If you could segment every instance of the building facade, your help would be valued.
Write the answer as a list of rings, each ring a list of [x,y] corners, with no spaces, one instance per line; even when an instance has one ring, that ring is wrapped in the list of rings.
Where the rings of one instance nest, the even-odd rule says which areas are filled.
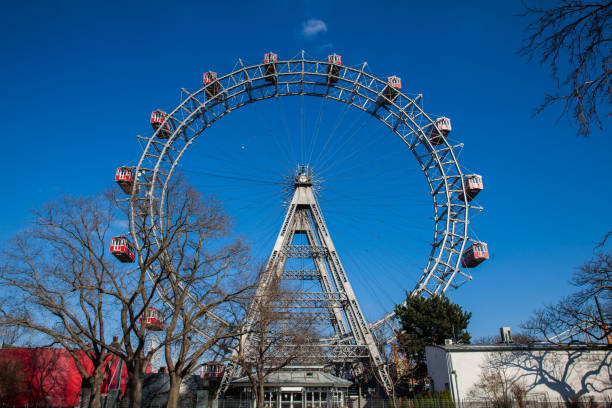
[[[266,379],[264,387],[266,408],[338,408],[348,406],[348,388],[353,384],[349,381],[335,376],[322,370],[322,367],[290,367],[270,374]],[[251,385],[248,377],[242,377],[232,382],[230,386],[239,397],[242,406],[254,406]]]
[[[612,347],[600,345],[556,345],[542,344],[522,345],[508,344],[486,345],[453,345],[427,346],[426,351],[428,373],[435,391],[449,390],[456,402],[462,402],[497,398],[512,397],[512,392],[522,392],[526,399],[548,401],[565,401],[575,398],[592,398],[597,401],[612,400]]]

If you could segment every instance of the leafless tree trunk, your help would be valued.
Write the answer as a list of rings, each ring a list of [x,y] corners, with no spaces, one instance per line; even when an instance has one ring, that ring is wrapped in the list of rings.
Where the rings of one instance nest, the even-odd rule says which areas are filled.
[[[537,58],[541,64],[549,64],[553,78],[557,84],[557,92],[546,95],[543,103],[537,109],[537,113],[556,103],[564,104],[563,114],[569,117],[571,121],[578,125],[578,135],[588,137],[594,125],[603,130],[600,116],[602,109],[608,118],[612,113],[609,109],[612,102],[612,67],[611,63],[612,27],[612,1],[605,1],[562,0],[548,8],[526,4],[522,16],[531,19],[528,29],[529,33],[519,54],[530,58]]]

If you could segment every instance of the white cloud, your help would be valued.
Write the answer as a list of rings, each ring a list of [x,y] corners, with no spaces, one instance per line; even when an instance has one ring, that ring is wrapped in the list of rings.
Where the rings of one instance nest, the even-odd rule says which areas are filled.
[[[327,26],[325,22],[321,20],[315,19],[309,19],[302,23],[302,35],[305,37],[312,37],[322,32],[327,32]]]

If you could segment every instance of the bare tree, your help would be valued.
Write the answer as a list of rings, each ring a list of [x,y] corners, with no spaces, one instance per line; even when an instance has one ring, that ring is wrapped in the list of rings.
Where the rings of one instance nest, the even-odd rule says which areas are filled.
[[[401,403],[397,396],[399,390],[407,385],[412,388],[414,385],[416,374],[416,363],[406,355],[398,344],[392,344],[385,346],[379,348],[382,360],[389,375],[388,377],[391,382],[391,401],[394,408],[400,407]],[[367,372],[369,377],[374,379],[382,388],[385,385],[379,377],[377,368],[370,363]]]
[[[224,324],[210,327],[211,317],[210,312],[218,312],[219,306],[229,301],[244,289],[239,288],[231,292],[223,292],[228,286],[225,278],[244,267],[247,248],[238,240],[232,241],[227,235],[229,228],[229,220],[215,200],[205,201],[180,175],[176,175],[165,191],[163,207],[154,208],[155,221],[149,218],[149,207],[145,201],[135,202],[136,214],[144,214],[131,219],[137,240],[135,247],[138,266],[130,272],[131,276],[123,275],[116,277],[107,293],[113,297],[121,307],[121,328],[123,332],[123,348],[110,350],[125,361],[128,374],[128,388],[131,408],[140,406],[142,398],[142,385],[147,364],[158,350],[163,348],[170,373],[171,385],[169,404],[176,404],[181,380],[196,369],[200,357],[224,337],[233,335],[231,326]],[[139,320],[148,314],[152,307],[165,310],[163,337],[158,345],[144,350],[149,334],[146,324],[140,324]],[[153,233],[151,225],[154,221],[158,224],[157,230]],[[198,337],[205,331],[209,337]]]
[[[294,292],[282,287],[280,277],[271,277],[264,290],[260,289],[251,299],[245,298],[244,307],[246,319],[245,334],[241,337],[231,358],[236,363],[242,368],[249,380],[256,403],[257,408],[264,408],[264,386],[267,379],[270,375],[294,363],[308,361],[312,364],[317,361],[317,355],[321,351],[318,346],[319,334],[316,326],[319,314],[301,310],[294,306],[292,300],[299,296]],[[250,342],[245,342],[248,336]]]
[[[524,332],[512,333],[512,344],[531,344],[540,342],[541,340],[532,333],[527,331],[522,331]],[[482,345],[486,345],[499,344],[503,343],[500,334],[495,336],[484,336],[476,339],[472,341],[472,344]]]
[[[578,290],[555,304],[548,305],[534,312],[534,316],[521,326],[538,337],[543,337],[552,342],[561,342],[571,339],[588,340],[592,341],[603,340],[610,342],[610,323],[612,319],[612,250],[605,248],[606,239],[596,248],[594,257],[576,270],[571,281]]]
[[[196,323],[212,308],[231,298],[231,293],[223,293],[222,281],[229,271],[241,267],[247,250],[239,241],[209,248],[206,237],[227,232],[227,217],[220,212],[218,205],[206,204],[180,177],[167,190],[163,215],[156,237],[152,233],[148,209],[143,202],[136,202],[138,216],[132,219],[137,239],[135,247],[136,263],[120,264],[105,250],[122,221],[113,193],[91,198],[64,198],[50,204],[36,214],[32,228],[14,239],[2,254],[0,284],[11,290],[1,310],[3,325],[24,327],[43,333],[70,351],[80,373],[90,385],[86,388],[91,389],[90,407],[99,407],[99,392],[104,373],[103,367],[109,352],[123,360],[128,374],[128,395],[130,407],[141,407],[143,381],[148,364],[157,351],[169,344],[177,347],[182,360],[172,368],[180,376],[190,372],[198,356],[215,342],[201,343],[196,347],[189,339]],[[146,347],[150,332],[144,323],[152,308],[162,309],[169,306],[171,311],[165,338],[155,347]],[[78,360],[78,350],[86,353],[94,367],[93,374]],[[107,340],[116,332],[121,332],[121,340],[116,343]]]
[[[511,353],[501,352],[491,352],[481,366],[481,371],[478,381],[468,394],[474,398],[485,399],[490,400],[495,408],[511,408],[513,404],[513,396],[517,395],[519,399],[524,402],[526,391],[522,392],[525,388],[517,371],[512,365],[515,356]]]
[[[164,284],[161,291],[165,307],[164,314],[166,323],[164,328],[162,341],[170,384],[167,406],[173,408],[178,405],[179,391],[182,380],[193,372],[200,366],[202,357],[205,353],[219,345],[222,340],[236,337],[241,333],[240,328],[226,319],[231,313],[231,303],[239,301],[240,297],[250,288],[249,280],[245,275],[248,265],[248,249],[239,239],[224,243],[220,242],[228,238],[230,222],[228,216],[224,214],[218,202],[212,199],[203,200],[198,192],[188,188],[181,196],[181,200],[188,204],[193,220],[183,234],[167,248],[168,268],[173,269],[169,279]]]
[[[563,113],[578,126],[578,135],[588,137],[594,125],[602,129],[601,110],[608,118],[612,113],[609,109],[612,102],[612,67],[611,63],[612,25],[612,2],[607,1],[562,0],[548,8],[525,4],[525,10],[522,15],[532,20],[528,27],[529,33],[519,54],[530,58],[537,58],[541,64],[549,64],[553,78],[557,84],[557,91],[546,95],[544,102],[536,109],[537,114],[557,102],[564,105]]]
[[[104,320],[112,305],[105,302],[102,287],[108,276],[116,272],[105,256],[106,239],[112,220],[112,205],[100,197],[85,199],[65,198],[51,203],[35,213],[32,227],[16,236],[2,252],[2,264],[0,268],[0,284],[4,287],[5,298],[0,309],[2,326],[7,330],[22,328],[38,332],[69,351],[76,366],[92,393],[88,405],[93,408],[99,407],[99,394],[104,375],[103,370],[104,360],[108,353],[105,348],[107,334]],[[84,354],[88,357],[94,370],[89,369],[81,358]]]
[[[3,347],[9,346],[10,347],[27,345],[30,340],[30,333],[22,327],[11,325],[0,325],[0,340]],[[4,307],[0,304],[0,311]]]

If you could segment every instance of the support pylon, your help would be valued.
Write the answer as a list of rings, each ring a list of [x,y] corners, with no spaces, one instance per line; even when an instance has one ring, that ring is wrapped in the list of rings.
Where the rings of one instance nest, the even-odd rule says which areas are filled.
[[[391,383],[389,375],[373,335],[363,314],[326,225],[319,205],[314,193],[311,169],[306,166],[299,166],[295,174],[293,183],[294,191],[283,223],[257,288],[255,300],[264,296],[270,284],[279,280],[309,280],[320,284],[316,291],[300,292],[299,299],[292,299],[292,304],[304,309],[309,308],[321,309],[327,317],[334,333],[332,337],[321,341],[320,346],[314,350],[325,350],[325,355],[315,356],[334,362],[370,363],[375,370],[381,384],[387,393],[391,395]],[[251,340],[249,330],[258,319],[253,306],[247,316],[245,334],[240,339],[242,350],[248,350]],[[220,387],[218,395],[222,395],[228,387],[229,383],[241,370],[231,362],[225,371]],[[287,261],[293,258],[311,259],[315,268],[305,269],[295,269],[287,268]],[[295,245],[294,241],[299,234],[305,238],[306,245]]]

